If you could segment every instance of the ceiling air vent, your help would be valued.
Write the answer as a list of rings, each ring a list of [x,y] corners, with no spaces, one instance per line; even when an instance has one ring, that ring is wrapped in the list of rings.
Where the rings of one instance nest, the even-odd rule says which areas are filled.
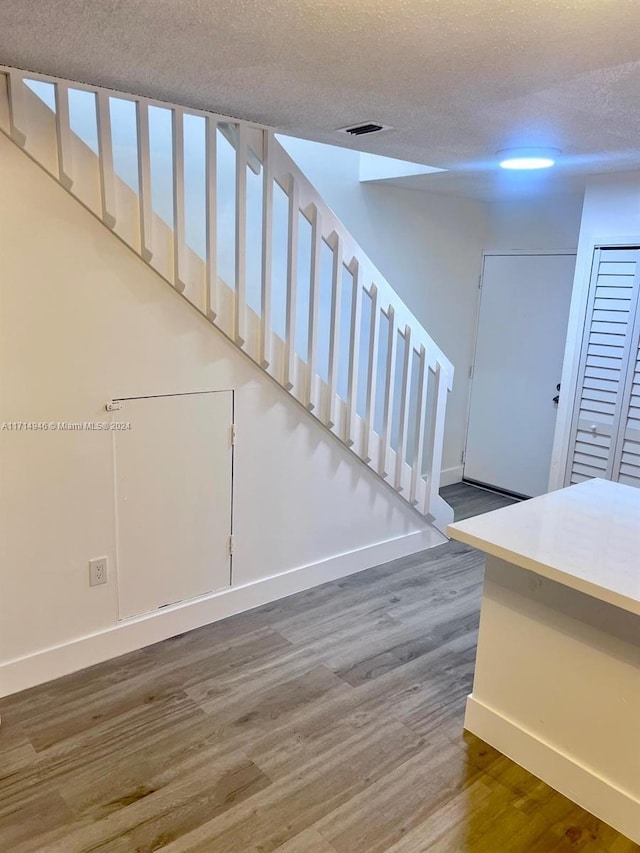
[[[392,130],[391,126],[384,125],[374,122],[365,122],[360,124],[346,127],[338,129],[338,132],[347,134],[353,136],[358,136],[381,132],[381,131]]]

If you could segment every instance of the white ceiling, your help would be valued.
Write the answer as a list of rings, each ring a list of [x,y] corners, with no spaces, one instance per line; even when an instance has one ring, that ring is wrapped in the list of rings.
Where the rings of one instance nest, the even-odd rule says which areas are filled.
[[[287,133],[334,144],[351,144],[336,128],[372,119],[395,129],[353,142],[359,149],[449,169],[449,173],[421,176],[413,186],[488,197],[523,186],[528,193],[538,187],[578,187],[589,174],[640,168],[640,0],[112,0],[1,0],[0,5],[0,63],[118,89],[261,122]],[[520,145],[562,148],[563,160],[551,178],[506,179],[496,171],[496,151]]]

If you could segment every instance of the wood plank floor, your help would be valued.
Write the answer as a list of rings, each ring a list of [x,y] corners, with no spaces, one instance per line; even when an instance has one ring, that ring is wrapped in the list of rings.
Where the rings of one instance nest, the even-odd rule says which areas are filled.
[[[504,507],[520,501],[502,494],[475,487],[465,483],[457,483],[441,489],[441,495],[454,509],[456,521]]]
[[[459,543],[452,543],[319,587],[0,701],[0,851],[6,852],[87,853],[93,851],[192,853],[448,853],[564,853],[570,851],[621,853],[640,849],[462,729],[464,698],[471,688],[483,566],[483,557]],[[462,490],[459,497],[481,509],[493,499]]]

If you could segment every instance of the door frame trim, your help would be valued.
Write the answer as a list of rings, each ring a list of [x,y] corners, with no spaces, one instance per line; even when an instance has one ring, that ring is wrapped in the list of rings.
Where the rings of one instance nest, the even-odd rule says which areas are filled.
[[[462,478],[463,482],[466,462],[470,421],[471,401],[477,356],[477,348],[479,331],[480,311],[486,258],[500,256],[574,256],[578,262],[578,248],[569,249],[555,248],[553,249],[534,249],[530,250],[518,249],[491,249],[483,250],[482,257],[481,269],[478,281],[478,296],[476,302],[476,316],[474,326],[474,331],[472,359],[469,369],[470,371],[467,394],[464,443],[462,461]],[[572,287],[572,300],[570,306],[569,324],[571,321],[571,312],[573,308],[573,292],[575,288],[575,275]],[[555,445],[555,435],[553,444],[551,470],[553,470],[553,465]],[[563,376],[561,382],[565,381]]]

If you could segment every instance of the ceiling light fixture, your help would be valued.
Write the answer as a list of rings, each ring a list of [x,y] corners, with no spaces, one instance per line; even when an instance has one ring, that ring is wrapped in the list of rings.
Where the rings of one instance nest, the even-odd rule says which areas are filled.
[[[561,154],[561,150],[549,148],[524,148],[520,149],[507,149],[497,152],[500,162],[499,164],[501,168],[509,170],[535,170],[549,168],[555,164],[557,156]]]

